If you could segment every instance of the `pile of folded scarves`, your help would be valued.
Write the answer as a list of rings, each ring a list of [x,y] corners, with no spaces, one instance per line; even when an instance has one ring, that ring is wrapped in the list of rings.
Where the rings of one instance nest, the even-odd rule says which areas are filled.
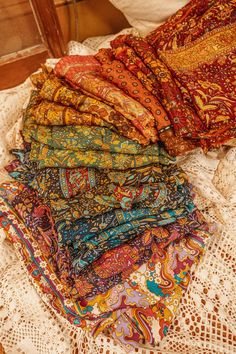
[[[200,145],[207,149],[216,146],[235,135],[231,109],[233,105],[232,97],[224,86],[217,98],[223,105],[218,105],[214,100],[199,111],[196,107],[196,102],[202,102],[192,92],[209,96],[209,92],[214,96],[221,89],[218,83],[208,85],[200,80],[201,74],[191,77],[202,86],[202,91],[184,87],[184,80],[189,76],[181,74],[181,82],[169,67],[185,56],[170,58],[172,50],[182,38],[184,44],[203,35],[200,28],[187,37],[184,19],[188,20],[191,15],[196,26],[206,26],[204,14],[215,16],[216,28],[226,26],[227,36],[233,31],[231,2],[220,1],[229,10],[222,23],[216,15],[217,1],[204,1],[210,6],[199,9],[203,1],[193,1],[145,40],[124,35],[112,42],[112,49],[100,50],[96,56],[71,56],[60,59],[53,72],[46,68],[40,73],[33,75],[32,80],[35,86],[23,118],[24,149],[11,151],[16,157],[6,168],[15,181],[0,186],[0,224],[16,247],[28,270],[47,302],[72,323],[96,335],[103,333],[119,341],[129,350],[131,346],[158,343],[168,331],[182,296],[190,280],[190,268],[200,260],[209,231],[205,221],[193,202],[193,192],[185,174],[176,164],[172,155],[178,155]],[[218,29],[211,40],[222,43],[224,36]],[[231,44],[227,43],[220,53],[224,55]],[[219,60],[219,65],[230,64],[233,60],[233,54],[227,63]],[[171,40],[168,31],[169,26],[175,35]],[[174,27],[180,17],[182,25]],[[209,33],[203,40],[211,38]],[[215,116],[222,118],[216,122]],[[161,50],[157,56],[156,49]]]
[[[236,122],[235,118],[236,108],[235,82],[236,38],[236,11],[235,0],[193,0],[145,38],[140,38],[129,35],[123,35],[119,36],[111,42],[111,48],[101,50],[95,55],[93,68],[88,69],[87,58],[84,59],[84,73],[81,69],[82,61],[80,57],[74,56],[65,57],[57,65],[55,71],[58,77],[64,78],[73,87],[88,93],[113,106],[128,119],[130,111],[124,104],[120,111],[119,103],[122,95],[125,103],[127,96],[139,103],[152,115],[154,122],[148,124],[150,130],[154,123],[157,133],[157,139],[163,142],[168,152],[174,156],[180,155],[197,147],[202,147],[205,151],[215,148],[236,137]],[[145,136],[155,143],[155,133],[150,131],[150,136]],[[112,89],[116,86],[115,93]],[[136,114],[140,116],[137,109]]]
[[[161,143],[154,142],[158,132],[154,128],[154,120],[137,101],[125,101],[127,118],[117,110],[94,97],[70,88],[67,82],[60,80],[52,73],[42,72],[32,78],[39,88],[34,90],[24,116],[23,133],[26,149],[12,151],[16,158],[5,168],[16,181],[1,186],[1,224],[10,239],[18,248],[29,272],[51,305],[71,322],[97,335],[102,332],[112,336],[127,346],[145,343],[156,344],[166,334],[190,279],[189,272],[193,263],[197,263],[202,253],[208,234],[208,227],[193,203],[192,188],[182,170],[175,164],[175,160],[166,152]],[[139,110],[141,119],[132,112]]]

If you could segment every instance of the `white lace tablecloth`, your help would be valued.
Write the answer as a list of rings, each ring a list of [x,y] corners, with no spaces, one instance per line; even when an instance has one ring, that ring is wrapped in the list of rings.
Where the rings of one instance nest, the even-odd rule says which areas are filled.
[[[196,193],[196,202],[208,221],[216,223],[217,229],[207,245],[204,257],[197,269],[193,270],[193,277],[187,292],[183,298],[176,318],[167,336],[158,347],[151,349],[139,348],[132,353],[145,354],[169,354],[173,353],[182,354],[231,354],[236,353],[235,331],[236,321],[236,288],[235,284],[236,226],[236,148],[231,147],[206,155],[198,150],[179,160],[179,163],[186,172],[195,187]],[[101,336],[95,340],[87,335],[81,330],[71,325],[52,310],[34,288],[12,246],[7,244],[4,233],[0,230],[0,340],[7,354],[107,354],[124,354],[124,350],[111,340]],[[0,120],[1,124],[0,135],[0,182],[10,179],[2,168],[10,160],[9,149],[21,145],[21,139],[19,133],[21,125],[22,107],[26,105],[31,88],[31,84],[28,79],[24,84],[12,89],[0,92]],[[87,54],[86,47],[73,43],[73,54],[83,49],[83,54]],[[96,49],[90,47],[90,52]]]

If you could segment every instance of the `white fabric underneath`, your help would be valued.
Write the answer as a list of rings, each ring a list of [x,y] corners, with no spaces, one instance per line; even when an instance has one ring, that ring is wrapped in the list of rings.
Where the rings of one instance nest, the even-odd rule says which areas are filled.
[[[215,222],[218,229],[207,244],[205,256],[197,269],[193,271],[194,275],[186,294],[183,298],[176,318],[166,338],[160,343],[159,347],[148,349],[140,348],[132,353],[146,354],[150,353],[167,354],[175,353],[182,354],[229,354],[236,353],[236,345],[232,338],[236,333],[236,296],[234,266],[235,268],[236,230],[236,147],[221,149],[217,152],[206,155],[198,150],[179,160],[179,164],[187,173],[196,190],[196,203],[209,222]],[[36,291],[29,278],[14,249],[6,242],[4,232],[0,231],[0,340],[7,354],[67,354],[71,353],[90,354],[123,354],[125,350],[116,345],[111,339],[101,336],[95,340],[77,328],[55,313],[46,303],[46,299]],[[28,79],[24,84],[12,89],[0,92],[0,118],[1,122],[0,143],[0,169],[10,160],[9,148],[22,146],[19,132],[22,122],[22,107],[27,103],[32,86]],[[0,182],[10,180],[2,168],[0,172]],[[77,55],[82,46],[77,44]],[[76,45],[73,45],[73,55],[75,51]],[[83,46],[83,54],[87,54]]]

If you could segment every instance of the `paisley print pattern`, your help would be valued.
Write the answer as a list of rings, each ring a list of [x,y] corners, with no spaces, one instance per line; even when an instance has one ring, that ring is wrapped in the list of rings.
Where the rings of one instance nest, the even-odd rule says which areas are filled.
[[[78,94],[64,86],[60,82],[54,78],[49,80],[46,76],[40,92],[36,91],[33,92],[24,117],[24,129],[25,139],[27,137],[28,132],[38,126],[55,126],[59,125],[64,126],[96,126],[107,127],[113,131],[118,132],[123,136],[139,142],[141,145],[147,145],[147,141],[142,135],[134,126],[130,125],[124,117],[110,107],[101,102],[81,94]],[[43,76],[44,74],[40,72],[39,76]],[[74,109],[70,107],[74,105]]]
[[[88,151],[56,149],[50,147],[50,146],[34,142],[31,145],[30,159],[39,163],[38,164],[39,168],[52,167],[67,167],[74,168],[79,166],[92,167],[103,169],[126,170],[126,169],[145,166],[161,162],[168,164],[169,158],[164,151],[160,148],[160,153],[153,155],[141,155],[118,153],[106,151],[86,150]]]
[[[72,265],[76,274],[88,265],[100,257],[104,252],[132,239],[146,230],[152,228],[156,228],[161,225],[170,223],[189,212],[192,207],[192,198],[185,174],[177,167],[171,167],[151,166],[147,168],[122,172],[111,172],[106,173],[90,169],[77,170],[76,180],[72,181],[76,185],[83,186],[74,197],[74,195],[61,198],[68,180],[64,180],[61,188],[60,180],[56,185],[59,191],[59,197],[53,188],[55,177],[59,177],[64,171],[57,171],[55,175],[51,169],[44,170],[44,174],[40,174],[35,166],[20,165],[14,161],[7,169],[11,176],[23,182],[38,191],[43,203],[50,207],[52,217],[55,221],[61,237],[73,259]],[[19,204],[27,202],[26,209],[28,204],[37,205],[37,195],[30,188],[22,188],[12,204],[20,214]],[[99,223],[99,216],[94,220],[85,219],[81,221],[80,218],[95,216],[108,211],[112,213],[104,216]],[[27,162],[27,158],[21,152],[20,157]],[[28,220],[27,215],[21,214],[22,219]],[[69,177],[67,190],[71,189]],[[64,173],[69,173],[73,171],[66,169]],[[30,209],[30,214],[34,215],[34,211]],[[93,225],[97,223],[97,230]],[[125,211],[131,211],[124,215]]]
[[[219,146],[228,140],[235,137],[236,132],[234,119],[236,106],[234,94],[235,90],[235,31],[236,9],[234,0],[230,1],[224,0],[217,1],[211,0],[198,0],[191,1],[175,15],[146,38],[149,43],[158,51],[159,57],[168,67],[186,99],[191,103],[195,111],[201,119],[205,126],[204,130],[197,135],[201,146],[206,150]]]
[[[101,332],[110,333],[127,347],[143,342],[154,344],[166,335],[183,292],[189,280],[188,272],[192,264],[197,262],[202,253],[205,240],[208,236],[207,226],[193,203],[191,188],[182,170],[172,165],[156,165],[127,171],[101,170],[89,168],[65,169],[38,169],[38,163],[30,160],[30,147],[28,151],[14,151],[17,158],[7,168],[10,175],[20,181],[3,185],[0,189],[1,204],[9,211],[0,215],[0,221],[10,240],[17,244],[29,272],[45,294],[50,294],[51,303],[54,308],[74,324],[90,331],[95,336]],[[112,207],[109,212],[91,216],[70,218],[62,213],[62,209],[53,209],[52,204],[59,195],[61,201],[70,201],[80,195],[77,205],[82,206],[81,200],[95,188],[92,200],[99,196],[99,190],[104,191],[100,196],[103,200],[107,186],[111,199],[104,199],[110,204],[115,196],[120,203],[125,196],[124,209]],[[121,188],[152,188],[152,193],[148,195],[147,201],[151,203],[155,200],[155,191],[159,185],[170,193],[157,192],[158,204],[145,208],[145,200],[134,208],[127,202],[131,195],[120,193]],[[108,189],[114,184],[119,190],[119,194],[115,195],[115,190]],[[138,323],[134,324],[131,319],[136,318]],[[156,325],[160,330],[152,332]],[[125,335],[120,337],[121,328]]]
[[[124,170],[129,168],[145,166],[154,163],[169,163],[170,157],[161,146],[154,144],[144,147],[132,140],[128,140],[118,134],[107,128],[95,126],[63,125],[41,125],[35,124],[34,112],[38,110],[38,104],[40,97],[37,92],[33,92],[32,97],[25,113],[24,120],[23,135],[27,143],[31,143],[31,148],[30,157],[32,161],[39,161],[39,168],[50,167],[72,167],[83,166]]]
[[[136,141],[144,145],[146,144],[146,140],[142,135],[125,117],[110,106],[92,97],[87,96],[78,90],[76,91],[66,86],[53,76],[47,79],[44,83],[39,93],[40,97],[44,100],[34,112],[35,119],[38,125],[39,124],[57,125],[57,117],[55,107],[59,110],[58,114],[60,119],[59,122],[64,121],[63,125],[91,125],[106,126],[113,130],[119,132],[120,135]],[[78,117],[83,120],[80,124]],[[89,123],[94,120],[97,124]],[[55,105],[55,103],[59,104],[61,105]]]
[[[11,153],[18,157],[7,166],[5,168],[11,176],[20,182],[25,183],[37,190],[40,196],[51,199],[62,198],[70,198],[75,196],[82,192],[89,191],[95,187],[99,189],[101,184],[105,192],[110,185],[125,186],[135,186],[140,187],[141,185],[161,183],[165,183],[165,180],[169,174],[177,174],[180,170],[173,166],[173,170],[171,169],[166,160],[166,165],[152,165],[123,171],[115,170],[105,170],[79,167],[77,168],[52,168],[38,169],[38,162],[32,162],[30,159],[30,150],[12,150]],[[174,160],[170,158],[169,162],[172,166]],[[184,174],[183,173],[179,175],[183,178]]]
[[[231,23],[235,22],[235,0],[218,0],[220,1],[212,0],[193,0],[171,17],[161,26],[155,30],[146,37],[147,41],[157,50],[167,50],[176,49],[196,40],[197,39],[217,28],[223,28]]]

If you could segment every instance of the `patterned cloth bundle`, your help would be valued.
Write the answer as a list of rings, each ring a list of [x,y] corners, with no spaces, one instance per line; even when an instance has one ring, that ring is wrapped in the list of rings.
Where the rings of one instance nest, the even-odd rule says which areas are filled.
[[[193,190],[185,174],[177,165],[174,157],[201,145],[206,151],[235,136],[235,98],[232,94],[232,82],[235,38],[232,34],[235,29],[235,1],[193,0],[163,25],[144,39],[126,35],[113,40],[111,49],[102,49],[94,56],[71,56],[60,59],[53,72],[44,67],[43,71],[32,76],[35,87],[24,115],[22,133],[25,144],[24,149],[11,151],[15,159],[5,168],[14,180],[0,186],[0,225],[18,250],[29,273],[41,294],[53,308],[72,323],[95,335],[101,334],[114,337],[128,351],[139,345],[156,345],[167,333],[182,297],[189,283],[191,266],[199,262],[209,233],[207,224],[193,202]]]

